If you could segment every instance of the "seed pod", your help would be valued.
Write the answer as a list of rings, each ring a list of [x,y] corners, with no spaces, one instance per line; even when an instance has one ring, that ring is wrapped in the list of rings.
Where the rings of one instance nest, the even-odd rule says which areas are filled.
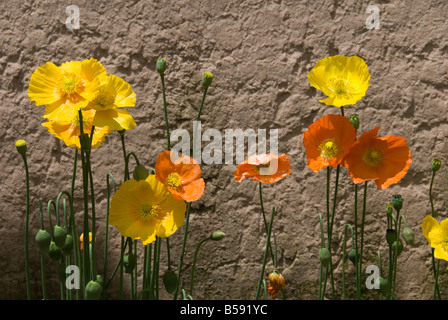
[[[59,247],[58,247],[54,241],[51,241],[49,248],[48,254],[51,259],[55,261],[59,261],[61,259],[62,255],[62,254]]]
[[[386,234],[386,239],[388,244],[391,245],[396,241],[397,234],[396,230],[392,229],[387,229]]]
[[[160,73],[164,73],[166,70],[166,59],[162,58],[159,58],[156,63],[156,70]]]
[[[165,288],[168,293],[173,293],[176,289],[177,280],[177,276],[175,272],[173,270],[169,269],[164,273],[163,278],[163,283]]]
[[[66,238],[65,243],[62,249],[62,253],[65,255],[69,255],[73,248],[74,243],[73,238],[72,236],[68,234]]]
[[[432,170],[434,173],[438,171],[440,168],[442,163],[441,161],[437,159],[433,159],[432,162]]]
[[[203,75],[203,86],[207,88],[208,87],[211,85],[213,78],[213,74],[209,72],[205,72]]]
[[[41,254],[44,255],[48,253],[51,241],[51,237],[50,233],[43,229],[40,229],[36,235],[35,239],[38,245]]]
[[[359,115],[357,114],[353,114],[349,116],[349,119],[352,125],[355,129],[358,129],[360,124],[359,119]]]
[[[26,142],[25,140],[17,140],[15,143],[16,148],[17,150],[20,154],[25,155],[27,151],[27,147]]]
[[[85,289],[85,294],[86,300],[97,300],[100,298],[102,290],[102,286],[96,281],[94,281],[90,280]]]
[[[403,200],[401,196],[402,195],[393,195],[392,198],[392,204],[396,211],[400,211],[402,208],[403,204]]]
[[[324,267],[328,267],[330,264],[331,256],[330,251],[326,248],[321,248],[319,255],[320,260],[322,264]]]
[[[64,247],[67,235],[67,232],[65,228],[61,226],[57,225],[56,225],[53,230],[54,241],[59,248],[63,248]]]
[[[380,277],[378,277],[375,281],[376,283],[379,287],[380,292],[384,295],[387,295],[389,292],[389,283],[387,279]]]

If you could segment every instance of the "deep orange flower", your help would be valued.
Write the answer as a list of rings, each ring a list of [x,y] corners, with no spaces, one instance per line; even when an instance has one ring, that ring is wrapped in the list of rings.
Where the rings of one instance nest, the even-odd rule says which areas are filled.
[[[399,182],[407,172],[412,160],[410,152],[405,138],[393,136],[377,137],[380,126],[368,132],[363,133],[357,140],[350,151],[344,159],[344,164],[348,169],[353,182],[357,184],[369,180],[374,180],[379,189],[386,189],[391,185]]]
[[[307,165],[315,172],[331,165],[334,168],[341,163],[344,157],[350,150],[356,139],[356,131],[349,119],[341,115],[336,115],[330,114],[323,117],[309,126],[307,131],[305,131],[303,139],[304,144],[308,161]]]
[[[278,292],[284,288],[285,284],[285,280],[283,276],[278,272],[274,271],[269,274],[268,279],[269,279],[268,286],[268,290],[267,288],[268,293],[272,299],[275,299]]]
[[[269,153],[270,154],[264,154],[251,156],[242,163],[238,165],[234,173],[234,177],[237,182],[241,182],[244,178],[253,178],[254,181],[258,181],[269,184],[272,184],[288,176],[291,172],[290,160],[288,155],[284,154],[280,156]]]
[[[203,195],[205,187],[204,181],[201,177],[201,170],[199,164],[192,158],[181,154],[176,160],[172,151],[164,151],[158,156],[155,167],[155,173],[156,177],[171,193],[176,200],[184,200],[188,202],[196,201]]]

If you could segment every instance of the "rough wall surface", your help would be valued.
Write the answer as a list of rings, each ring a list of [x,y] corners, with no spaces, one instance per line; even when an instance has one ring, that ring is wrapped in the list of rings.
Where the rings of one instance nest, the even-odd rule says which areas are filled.
[[[39,254],[32,240],[39,227],[38,198],[46,202],[70,187],[74,151],[55,138],[41,125],[43,109],[30,102],[27,93],[30,76],[37,67],[49,61],[59,65],[68,60],[98,59],[111,74],[118,75],[131,84],[137,95],[137,106],[130,111],[139,126],[126,133],[126,149],[136,153],[143,164],[152,168],[158,154],[166,148],[160,79],[155,67],[156,58],[163,57],[168,61],[166,80],[170,127],[191,129],[202,95],[202,72],[209,71],[215,75],[202,114],[202,129],[215,128],[224,134],[224,129],[279,129],[279,152],[290,155],[293,172],[287,179],[263,189],[264,201],[268,212],[274,205],[277,212],[274,228],[278,249],[278,266],[286,280],[287,299],[315,299],[318,291],[320,234],[318,214],[325,212],[325,171],[314,173],[307,167],[302,137],[308,126],[325,114],[341,112],[337,108],[325,106],[317,100],[323,95],[308,84],[307,75],[317,61],[328,55],[357,55],[365,59],[371,73],[370,86],[364,99],[356,105],[346,108],[346,114],[359,113],[361,121],[360,133],[381,125],[380,135],[405,136],[411,149],[413,162],[408,173],[399,183],[385,190],[377,190],[373,183],[369,184],[367,208],[364,265],[375,264],[378,250],[386,257],[384,208],[394,194],[403,195],[405,220],[415,231],[416,245],[406,247],[399,259],[397,293],[398,299],[431,299],[433,292],[430,250],[419,225],[430,209],[428,196],[431,159],[438,158],[447,163],[448,114],[447,109],[448,79],[448,3],[444,1],[289,1],[285,0],[211,1],[10,1],[0,2],[0,120],[1,157],[0,186],[0,299],[26,299],[24,263],[25,179],[22,160],[15,150],[14,141],[22,138],[28,142],[31,197],[30,246],[32,293],[35,299],[41,298]],[[199,254],[194,299],[254,299],[266,238],[259,203],[257,184],[251,181],[234,182],[235,164],[202,165],[206,188],[204,196],[192,206],[183,285],[188,286],[195,245],[215,230],[223,230],[228,236],[219,243],[205,243]],[[119,184],[123,179],[123,163],[120,136],[115,132],[92,155],[98,222],[98,248],[102,253],[106,206],[106,173],[111,172]],[[353,222],[353,187],[346,170],[342,170],[334,237],[336,286],[341,284],[341,246],[345,224]],[[437,176],[433,191],[436,211],[439,219],[448,217],[448,170],[444,165]],[[110,227],[110,273],[117,262],[120,239],[115,227]],[[374,3],[380,10],[380,29],[366,29],[367,6]],[[67,30],[67,5],[77,5],[80,10],[80,30]],[[182,228],[170,239],[172,264],[176,268],[183,236]],[[78,179],[75,194],[77,220],[82,218],[82,187]],[[50,298],[59,299],[59,286],[54,275],[48,285]],[[448,286],[445,261],[441,261],[442,294],[446,297]],[[350,264],[347,270],[347,281],[353,283],[354,270]],[[166,269],[165,246],[162,246],[162,270]],[[366,291],[366,297],[377,298],[378,294]],[[48,276],[54,267],[48,259]],[[117,298],[112,289],[109,298]]]

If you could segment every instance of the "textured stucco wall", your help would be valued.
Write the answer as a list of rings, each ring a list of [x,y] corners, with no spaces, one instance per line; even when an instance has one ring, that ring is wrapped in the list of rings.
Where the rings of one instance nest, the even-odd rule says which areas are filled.
[[[384,206],[394,194],[401,194],[405,200],[403,213],[416,235],[415,247],[406,246],[399,260],[397,294],[398,299],[431,299],[433,290],[430,250],[421,232],[420,222],[429,211],[428,191],[431,159],[439,158],[447,164],[448,24],[446,17],[448,3],[444,1],[288,1],[284,0],[214,1],[11,1],[0,2],[0,138],[1,142],[0,201],[0,299],[22,299],[26,297],[24,266],[25,183],[22,159],[15,150],[14,141],[21,138],[27,140],[31,187],[31,276],[33,298],[41,298],[39,256],[32,240],[38,228],[38,200],[54,199],[61,190],[69,189],[74,152],[47,132],[41,124],[43,109],[30,102],[26,92],[31,73],[48,60],[58,65],[69,60],[98,59],[110,73],[118,75],[131,84],[137,95],[137,106],[130,111],[139,126],[126,134],[127,151],[134,151],[145,165],[152,167],[158,154],[165,149],[164,125],[159,75],[155,70],[156,59],[163,56],[168,62],[166,80],[171,128],[191,128],[200,102],[202,72],[209,71],[215,75],[202,115],[203,129],[279,129],[279,152],[290,154],[293,173],[277,184],[264,187],[265,204],[268,211],[275,205],[277,213],[274,229],[277,238],[279,267],[286,279],[288,299],[312,299],[317,297],[319,230],[318,212],[325,213],[325,172],[313,173],[307,166],[302,139],[305,129],[324,114],[339,113],[339,109],[319,104],[321,93],[310,87],[306,75],[318,60],[329,55],[357,55],[364,58],[372,74],[366,97],[355,106],[346,108],[346,114],[359,113],[361,120],[360,132],[381,126],[380,135],[398,135],[406,138],[411,149],[413,161],[408,173],[400,183],[382,191],[370,183],[366,219],[365,266],[375,262],[378,248],[386,258]],[[183,284],[187,287],[195,245],[213,231],[220,229],[228,235],[219,243],[206,243],[199,254],[194,299],[253,299],[265,245],[265,237],[256,184],[248,180],[238,185],[233,179],[234,165],[202,165],[206,186],[205,196],[193,204]],[[97,200],[98,232],[98,250],[102,253],[106,203],[105,176],[110,171],[119,183],[123,176],[123,162],[119,134],[113,133],[101,148],[92,153]],[[341,281],[340,245],[345,224],[353,222],[353,187],[346,170],[342,170],[340,195],[334,230],[335,248],[339,248],[335,261],[337,288]],[[445,164],[438,175],[434,186],[435,208],[440,219],[448,216],[448,172]],[[80,29],[69,31],[65,24],[67,6],[73,4],[80,8]],[[364,25],[369,14],[364,11],[370,3],[380,7],[380,29],[368,30]],[[182,228],[170,239],[172,264],[177,265],[183,233]],[[111,227],[111,270],[117,260],[120,235]],[[81,183],[78,179],[75,199],[78,222],[82,214]],[[446,263],[441,261],[442,295],[448,290]],[[56,280],[50,280],[50,298],[57,299],[59,287]],[[346,281],[353,283],[353,270],[350,265]],[[54,268],[48,259],[47,274]],[[161,270],[167,265],[163,259]]]

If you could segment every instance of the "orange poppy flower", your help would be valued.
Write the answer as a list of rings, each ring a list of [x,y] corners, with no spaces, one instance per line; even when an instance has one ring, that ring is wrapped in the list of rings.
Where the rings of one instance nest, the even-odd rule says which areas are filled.
[[[344,159],[344,164],[348,169],[353,182],[357,184],[369,180],[374,180],[379,189],[386,189],[391,185],[399,182],[407,172],[412,161],[410,151],[405,138],[393,136],[377,137],[380,126],[368,132],[363,133],[357,140],[349,153]]]
[[[264,154],[251,156],[242,163],[238,165],[234,173],[234,177],[237,182],[241,182],[244,178],[253,178],[254,181],[258,181],[269,184],[272,184],[288,176],[291,172],[290,160],[288,155],[284,154],[280,156],[269,153],[270,154]]]
[[[309,126],[307,131],[305,131],[303,139],[304,144],[308,161],[307,165],[315,172],[332,165],[334,168],[341,163],[344,157],[350,150],[356,139],[356,131],[349,119],[341,115],[336,115],[330,114],[323,117]]]
[[[192,157],[181,155],[176,159],[174,159],[174,154],[170,151],[164,151],[158,156],[155,167],[155,173],[156,177],[171,193],[176,200],[184,200],[188,202],[196,201],[203,195],[205,187],[205,183],[201,176],[201,170],[199,164]]]

